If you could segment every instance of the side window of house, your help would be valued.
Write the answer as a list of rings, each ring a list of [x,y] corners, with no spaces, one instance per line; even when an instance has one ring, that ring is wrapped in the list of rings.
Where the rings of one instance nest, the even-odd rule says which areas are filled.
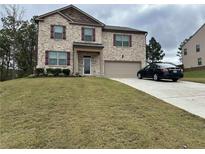
[[[196,52],[200,52],[200,45],[198,43],[196,46]]]
[[[82,27],[82,40],[85,41],[93,41],[94,43],[95,39],[95,29],[93,28]]]
[[[202,58],[200,58],[202,57],[198,58],[198,65],[202,65]]]
[[[66,27],[65,26],[55,25],[51,25],[51,38],[56,39],[66,39]]]
[[[68,53],[67,52],[53,51],[49,51],[47,57],[48,55],[48,65],[67,65],[68,56],[67,55]]]
[[[184,55],[187,55],[187,49],[184,49]]]
[[[114,34],[113,39],[114,46],[123,47],[131,47],[132,42],[131,39],[131,35],[126,35]]]

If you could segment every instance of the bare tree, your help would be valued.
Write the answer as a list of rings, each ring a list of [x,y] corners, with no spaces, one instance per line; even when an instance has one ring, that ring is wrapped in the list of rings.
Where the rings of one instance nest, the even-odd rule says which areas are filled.
[[[0,12],[1,18],[9,16],[14,17],[16,21],[21,21],[23,18],[25,11],[25,9],[24,8],[19,6],[20,5],[12,4],[13,5],[7,4],[9,5],[3,5],[1,6],[2,10],[1,8],[2,11]]]
[[[17,36],[17,32],[21,24],[23,19],[24,13],[25,12],[23,8],[18,5],[14,4],[15,5],[3,5],[1,6],[2,8],[0,13],[1,17],[2,24],[3,28],[7,29],[9,33],[8,34],[10,38],[11,45],[10,46],[10,52],[8,53],[7,68],[7,74],[11,66],[13,69],[12,78],[14,78],[15,73],[14,75],[16,65],[15,58],[16,53],[18,52],[17,49],[18,44],[16,42]]]

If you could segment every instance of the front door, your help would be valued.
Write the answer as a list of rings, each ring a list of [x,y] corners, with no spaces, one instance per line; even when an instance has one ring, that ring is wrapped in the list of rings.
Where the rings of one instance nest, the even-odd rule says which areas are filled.
[[[91,57],[84,57],[83,60],[83,66],[84,70],[83,71],[84,75],[91,75]]]

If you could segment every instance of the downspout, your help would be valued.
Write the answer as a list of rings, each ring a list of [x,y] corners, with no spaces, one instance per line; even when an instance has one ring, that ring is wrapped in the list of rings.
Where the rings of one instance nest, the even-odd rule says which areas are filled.
[[[147,46],[146,42],[146,38],[148,34],[148,32],[146,32],[145,35],[145,67],[147,65],[146,52],[146,44]]]
[[[74,56],[75,52],[74,54],[75,50],[74,52],[74,46],[72,47],[73,55],[73,76],[74,74]]]

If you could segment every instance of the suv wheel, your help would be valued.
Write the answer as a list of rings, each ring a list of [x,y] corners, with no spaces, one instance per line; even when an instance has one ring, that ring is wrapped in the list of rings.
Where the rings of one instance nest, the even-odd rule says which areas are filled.
[[[153,77],[154,81],[159,81],[159,78],[157,74],[153,74],[155,75]]]
[[[142,77],[141,73],[138,73],[137,77],[139,78],[137,79],[142,79]]]

